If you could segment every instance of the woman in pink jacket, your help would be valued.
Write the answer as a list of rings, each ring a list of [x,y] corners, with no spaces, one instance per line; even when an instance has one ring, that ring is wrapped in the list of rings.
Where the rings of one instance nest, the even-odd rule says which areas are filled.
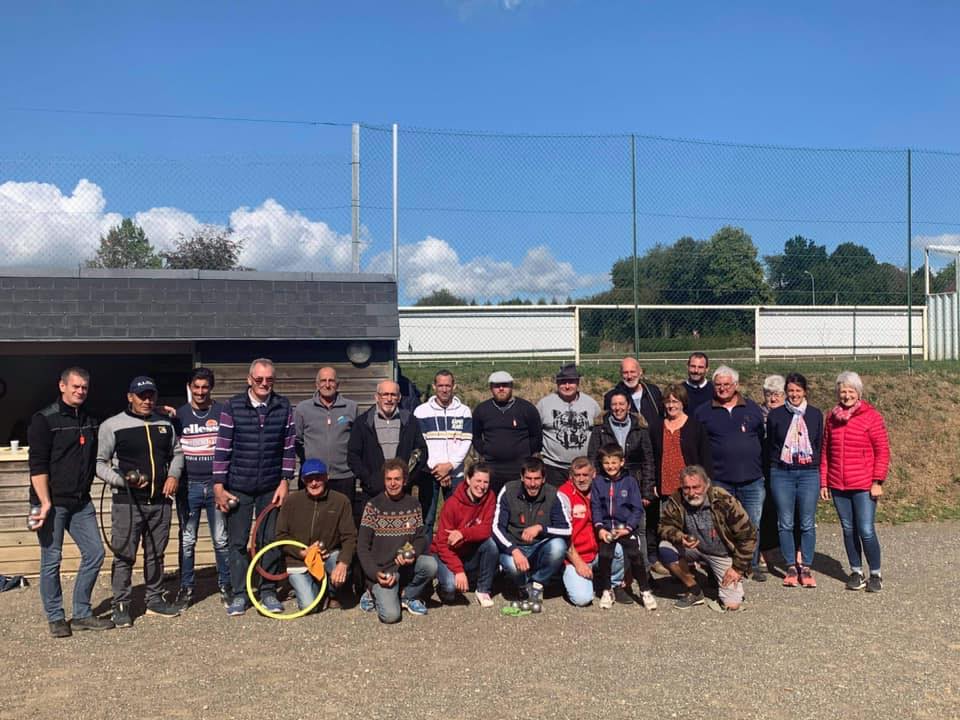
[[[879,592],[881,588],[881,551],[875,528],[876,503],[883,493],[882,486],[887,474],[889,462],[889,442],[883,418],[875,408],[863,399],[863,384],[857,372],[845,371],[838,376],[836,383],[838,404],[826,416],[821,453],[820,475],[821,499],[832,499],[841,523],[845,547],[851,571],[846,587],[850,590],[866,589],[870,592]],[[869,579],[865,579],[862,560],[864,553],[870,570]]]

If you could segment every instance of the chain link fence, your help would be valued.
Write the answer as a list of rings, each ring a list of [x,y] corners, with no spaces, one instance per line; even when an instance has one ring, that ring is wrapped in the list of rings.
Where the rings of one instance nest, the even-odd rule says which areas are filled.
[[[65,266],[103,263],[105,243],[133,250],[120,261],[152,267],[190,267],[213,261],[217,268],[327,272],[393,272],[396,260],[402,306],[580,305],[579,344],[584,353],[681,352],[700,347],[756,348],[759,343],[753,306],[815,306],[836,317],[842,308],[899,307],[924,304],[923,247],[960,243],[960,155],[936,151],[821,149],[741,145],[622,134],[582,136],[506,135],[367,125],[316,126],[317,152],[271,156],[269,130],[256,151],[209,157],[165,158],[96,157],[0,158],[0,242],[7,266]],[[931,292],[954,292],[955,276],[949,254],[933,258]],[[228,241],[212,254],[197,253],[190,239]],[[902,357],[915,344],[905,329],[901,348],[890,353]],[[810,320],[811,334],[822,333],[823,317]]]

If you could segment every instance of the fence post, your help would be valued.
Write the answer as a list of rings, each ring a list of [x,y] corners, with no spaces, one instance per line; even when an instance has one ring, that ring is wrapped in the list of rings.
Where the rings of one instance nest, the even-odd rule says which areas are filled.
[[[358,274],[360,270],[360,138],[360,126],[357,122],[352,127],[352,155],[351,168],[352,172],[351,193],[351,225],[352,247],[352,271]]]
[[[631,133],[631,167],[632,211],[632,249],[633,271],[633,298],[634,356],[639,357],[639,324],[638,271],[637,238],[637,207],[636,184],[636,158],[635,135]]]
[[[398,235],[398,223],[399,219],[398,210],[398,126],[395,122],[392,126],[392,234],[393,272],[398,291],[400,295],[399,278]]]
[[[578,305],[574,305],[574,323],[575,327],[574,348],[575,356],[574,360],[575,364],[579,366],[581,362],[581,341],[580,318],[580,310]]]
[[[760,314],[761,306],[757,305],[754,309],[754,345],[755,349],[754,358],[755,365],[759,365],[760,361],[760,345],[759,341],[760,335]]]
[[[912,324],[913,320],[912,305],[912,156],[911,149],[907,148],[907,155],[907,300],[908,312],[907,317],[908,341],[907,345],[908,353],[908,370],[912,371],[913,367],[912,346]]]

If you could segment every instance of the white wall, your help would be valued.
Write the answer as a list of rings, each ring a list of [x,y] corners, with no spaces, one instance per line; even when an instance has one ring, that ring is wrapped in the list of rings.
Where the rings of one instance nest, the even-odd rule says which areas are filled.
[[[759,357],[766,357],[808,355],[903,355],[907,354],[908,322],[906,308],[860,308],[841,306],[842,307],[791,308],[787,309],[761,308],[756,335]],[[912,326],[913,354],[922,356],[924,343],[922,309],[915,307]]]

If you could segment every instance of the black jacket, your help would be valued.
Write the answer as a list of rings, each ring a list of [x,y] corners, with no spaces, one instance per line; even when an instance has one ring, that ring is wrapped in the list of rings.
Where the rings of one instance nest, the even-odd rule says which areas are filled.
[[[85,504],[90,498],[89,494],[95,473],[98,438],[98,421],[87,414],[83,408],[73,408],[63,402],[62,398],[34,414],[28,432],[30,475],[47,475],[51,501],[54,506],[75,507]],[[41,504],[31,484],[30,489],[30,501],[33,506]]]
[[[361,483],[361,487],[369,499],[384,491],[382,469],[385,459],[376,433],[375,422],[377,407],[375,405],[357,417],[352,427],[347,449],[347,460],[350,470]],[[401,425],[396,457],[408,462],[415,448],[420,451],[420,458],[410,473],[409,482],[413,482],[420,470],[426,466],[427,456],[427,446],[415,417],[409,411],[401,409],[399,413]]]
[[[641,408],[632,408],[639,413],[646,421],[650,435],[655,464],[655,472],[659,478],[660,460],[662,456],[662,413],[663,405],[661,391],[656,384],[642,382],[644,390],[641,400]],[[608,412],[610,408],[610,398],[615,391],[624,391],[631,397],[632,392],[622,381],[604,395],[603,409]]]
[[[653,499],[657,473],[652,448],[652,440],[647,427],[642,427],[635,413],[631,413],[631,426],[627,435],[624,449],[627,473],[637,479],[643,499]],[[600,448],[607,444],[619,444],[611,425],[612,416],[608,411],[604,416],[601,424],[594,426],[588,445],[587,456],[596,467],[598,472],[604,472],[596,457]]]

